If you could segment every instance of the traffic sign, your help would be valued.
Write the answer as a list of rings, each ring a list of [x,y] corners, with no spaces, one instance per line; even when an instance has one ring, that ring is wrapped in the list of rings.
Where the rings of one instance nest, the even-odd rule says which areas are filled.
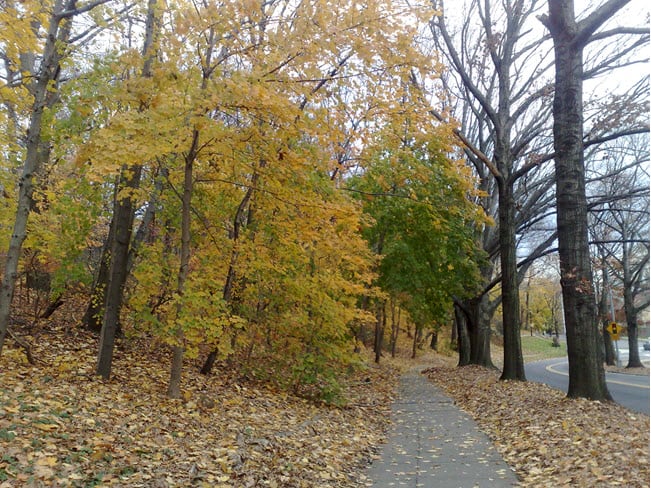
[[[615,341],[619,339],[620,333],[623,329],[624,328],[615,322],[610,322],[606,328],[610,335],[612,340],[616,340]]]

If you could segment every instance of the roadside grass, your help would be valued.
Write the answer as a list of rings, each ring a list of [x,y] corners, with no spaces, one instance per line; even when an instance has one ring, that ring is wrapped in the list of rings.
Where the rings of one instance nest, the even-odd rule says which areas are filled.
[[[552,337],[544,337],[538,336],[522,335],[521,338],[523,357],[525,362],[530,362],[567,356],[567,346],[565,342],[560,342],[560,347],[553,347]]]

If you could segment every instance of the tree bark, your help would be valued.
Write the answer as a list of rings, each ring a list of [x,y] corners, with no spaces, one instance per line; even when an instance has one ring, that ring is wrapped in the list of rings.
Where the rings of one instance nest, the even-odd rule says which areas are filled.
[[[430,349],[431,349],[435,351],[437,350],[438,340],[438,333],[437,331],[433,331],[431,332]]]
[[[488,309],[487,296],[483,295],[463,302],[461,309],[462,309],[466,317],[466,323],[470,345],[470,352],[469,363],[491,368],[495,367],[492,361],[490,349],[490,313]]]
[[[135,211],[135,205],[132,198],[132,191],[138,188],[141,174],[141,166],[137,165],[134,167],[122,169],[120,179],[120,187],[126,194],[121,196],[122,190],[117,194],[116,207],[114,214],[115,234],[111,251],[109,278],[106,290],[106,300],[101,329],[96,373],[106,379],[110,377],[111,372],[114,346],[122,303],[124,286],[127,278],[127,262]]]
[[[457,331],[458,349],[458,353],[459,357],[458,366],[465,366],[470,364],[470,356],[471,348],[467,324],[467,316],[459,304],[454,304],[455,323],[455,327]]]
[[[630,286],[624,286],[624,306],[627,324],[627,334],[629,350],[629,359],[626,368],[642,368],[644,366],[640,359],[638,343],[638,336],[637,315],[634,304],[633,295]]]
[[[634,284],[631,267],[630,244],[626,242],[629,237],[626,223],[622,222],[621,230],[622,232],[622,237],[625,241],[622,246],[622,261],[623,285],[624,308],[627,325],[627,334],[629,350],[629,359],[626,368],[640,368],[644,367],[640,359],[638,344],[637,312],[635,307],[633,290]]]
[[[554,122],[553,126],[557,206],[557,220],[561,281],[567,338],[569,369],[568,397],[582,397],[594,400],[612,400],[605,381],[602,353],[599,344],[599,332],[588,241],[587,211],[583,149],[583,106],[582,95],[583,63],[583,50],[590,36],[608,17],[602,18],[604,8],[609,9],[616,4],[624,5],[626,1],[611,1],[577,25],[575,18],[573,0],[548,0],[549,16],[541,18],[551,33],[554,45],[556,75],[553,108]]]
[[[512,185],[500,178],[498,182],[500,195],[499,214],[500,260],[502,278],[501,285],[504,344],[503,358],[504,362],[501,380],[526,380],[521,346],[520,327],[520,312],[515,233],[515,206]]]
[[[90,299],[82,322],[87,330],[97,333],[101,332],[104,305],[107,299],[107,293],[110,274],[111,251],[115,238],[115,219],[112,219],[109,226],[109,231],[104,243],[97,273],[93,282]],[[149,201],[137,231],[131,240],[128,252],[126,268],[126,275],[130,274],[140,247],[146,240],[156,213],[156,208],[162,189],[162,177],[156,180],[154,192]],[[116,333],[120,334],[120,325],[118,321]],[[116,185],[116,191],[120,185]]]

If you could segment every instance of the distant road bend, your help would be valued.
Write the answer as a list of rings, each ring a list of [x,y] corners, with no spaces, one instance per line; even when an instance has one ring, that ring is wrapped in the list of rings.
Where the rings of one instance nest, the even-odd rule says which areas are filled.
[[[606,379],[608,388],[615,402],[634,411],[649,415],[650,389],[649,376],[606,372]],[[568,388],[569,378],[569,367],[567,359],[556,358],[525,364],[525,371],[528,380],[545,384],[565,392]]]

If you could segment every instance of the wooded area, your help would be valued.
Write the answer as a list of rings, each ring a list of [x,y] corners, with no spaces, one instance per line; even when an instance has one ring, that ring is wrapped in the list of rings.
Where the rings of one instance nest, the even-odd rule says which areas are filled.
[[[637,350],[638,320],[648,307],[648,73],[626,78],[609,92],[583,86],[645,62],[649,26],[611,24],[630,2],[615,0],[576,16],[571,0],[445,3],[343,2],[272,0],[213,3],[209,1],[145,2],[54,0],[3,3],[0,12],[2,67],[0,71],[1,223],[4,271],[0,299],[0,353],[6,340],[29,355],[34,333],[68,301],[85,304],[76,324],[98,334],[96,375],[111,378],[115,345],[143,342],[170,352],[168,397],[182,397],[184,368],[201,366],[203,375],[234,368],[246,375],[312,397],[336,400],[340,376],[360,362],[360,348],[373,347],[376,362],[393,350],[400,329],[413,337],[413,356],[426,336],[434,343],[442,326],[452,324],[460,363],[491,366],[490,337],[501,336],[504,346],[502,379],[525,380],[520,335],[524,325],[534,327],[520,303],[523,283],[546,257],[557,255],[570,364],[570,395],[608,400],[603,368],[611,343],[599,327],[615,318],[605,295],[621,295],[632,351]],[[26,286],[39,292],[29,319],[16,300],[16,288]],[[561,318],[551,311],[541,328],[557,327]],[[629,365],[641,366],[633,354]]]

